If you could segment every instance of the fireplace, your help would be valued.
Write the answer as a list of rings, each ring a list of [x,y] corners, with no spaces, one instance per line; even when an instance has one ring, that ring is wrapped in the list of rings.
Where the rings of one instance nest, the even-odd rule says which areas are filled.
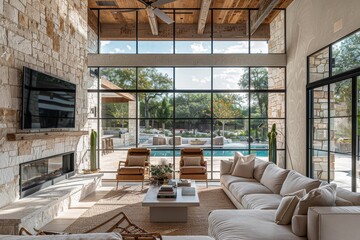
[[[20,197],[25,197],[44,188],[54,184],[62,180],[74,175],[74,153],[67,153],[60,155],[52,156],[47,158],[35,160],[33,161],[20,164]]]

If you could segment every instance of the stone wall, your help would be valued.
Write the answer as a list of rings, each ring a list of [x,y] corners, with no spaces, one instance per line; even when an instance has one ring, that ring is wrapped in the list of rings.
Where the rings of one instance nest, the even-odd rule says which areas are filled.
[[[19,198],[19,164],[29,161],[53,155],[71,151],[75,151],[76,169],[87,167],[86,154],[88,143],[87,137],[69,137],[46,140],[12,141],[6,141],[6,133],[25,132],[20,130],[22,70],[24,66],[62,78],[77,85],[76,100],[76,124],[75,131],[86,129],[87,117],[87,100],[86,81],[82,81],[87,78],[87,1],[76,0],[72,1],[68,0],[45,1],[35,0],[30,1],[4,0],[0,2],[0,94],[1,98],[0,107],[0,207],[7,205]]]
[[[310,72],[309,78],[310,76],[309,82],[315,82],[315,81],[329,77],[329,49],[327,48],[325,49],[320,51],[316,53],[315,53],[309,57],[309,74]]]

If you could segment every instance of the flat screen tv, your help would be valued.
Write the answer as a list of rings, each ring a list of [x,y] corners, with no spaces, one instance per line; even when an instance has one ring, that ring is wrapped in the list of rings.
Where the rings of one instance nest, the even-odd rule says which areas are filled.
[[[75,116],[76,94],[76,85],[53,76],[48,75],[26,67],[24,67],[23,81],[22,112],[22,129],[62,128],[75,128]]]

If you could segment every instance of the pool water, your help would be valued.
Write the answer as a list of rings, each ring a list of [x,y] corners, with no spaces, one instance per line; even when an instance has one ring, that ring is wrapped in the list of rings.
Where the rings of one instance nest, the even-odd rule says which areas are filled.
[[[247,150],[212,150],[214,151],[208,150],[204,150],[204,156],[207,157],[211,157],[211,152],[213,152],[213,156],[216,157],[233,157],[235,152],[240,152],[244,155],[249,155],[249,151]],[[172,157],[174,154],[173,150],[151,149],[151,156],[158,157]],[[268,155],[268,150],[251,150],[251,154],[256,154],[257,157],[267,157]],[[180,156],[180,150],[175,150],[175,156],[178,157]]]

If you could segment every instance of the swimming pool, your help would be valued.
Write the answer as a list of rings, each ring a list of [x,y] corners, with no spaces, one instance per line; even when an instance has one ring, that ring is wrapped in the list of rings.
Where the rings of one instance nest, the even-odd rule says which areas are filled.
[[[238,151],[239,152],[240,152],[244,155],[249,155],[249,151],[247,150],[223,150],[215,149],[212,151],[210,150],[204,150],[204,156],[207,157],[211,157],[213,151],[213,155],[215,157],[230,157],[234,156],[234,153]],[[156,157],[171,157],[174,155],[174,151],[172,150],[158,149],[152,149],[151,152],[151,156]],[[257,157],[264,157],[268,156],[268,150],[259,150],[261,149],[255,150],[256,149],[252,150],[251,149],[251,154],[256,154]],[[175,152],[175,156],[178,157],[180,156],[180,150],[176,149]]]

